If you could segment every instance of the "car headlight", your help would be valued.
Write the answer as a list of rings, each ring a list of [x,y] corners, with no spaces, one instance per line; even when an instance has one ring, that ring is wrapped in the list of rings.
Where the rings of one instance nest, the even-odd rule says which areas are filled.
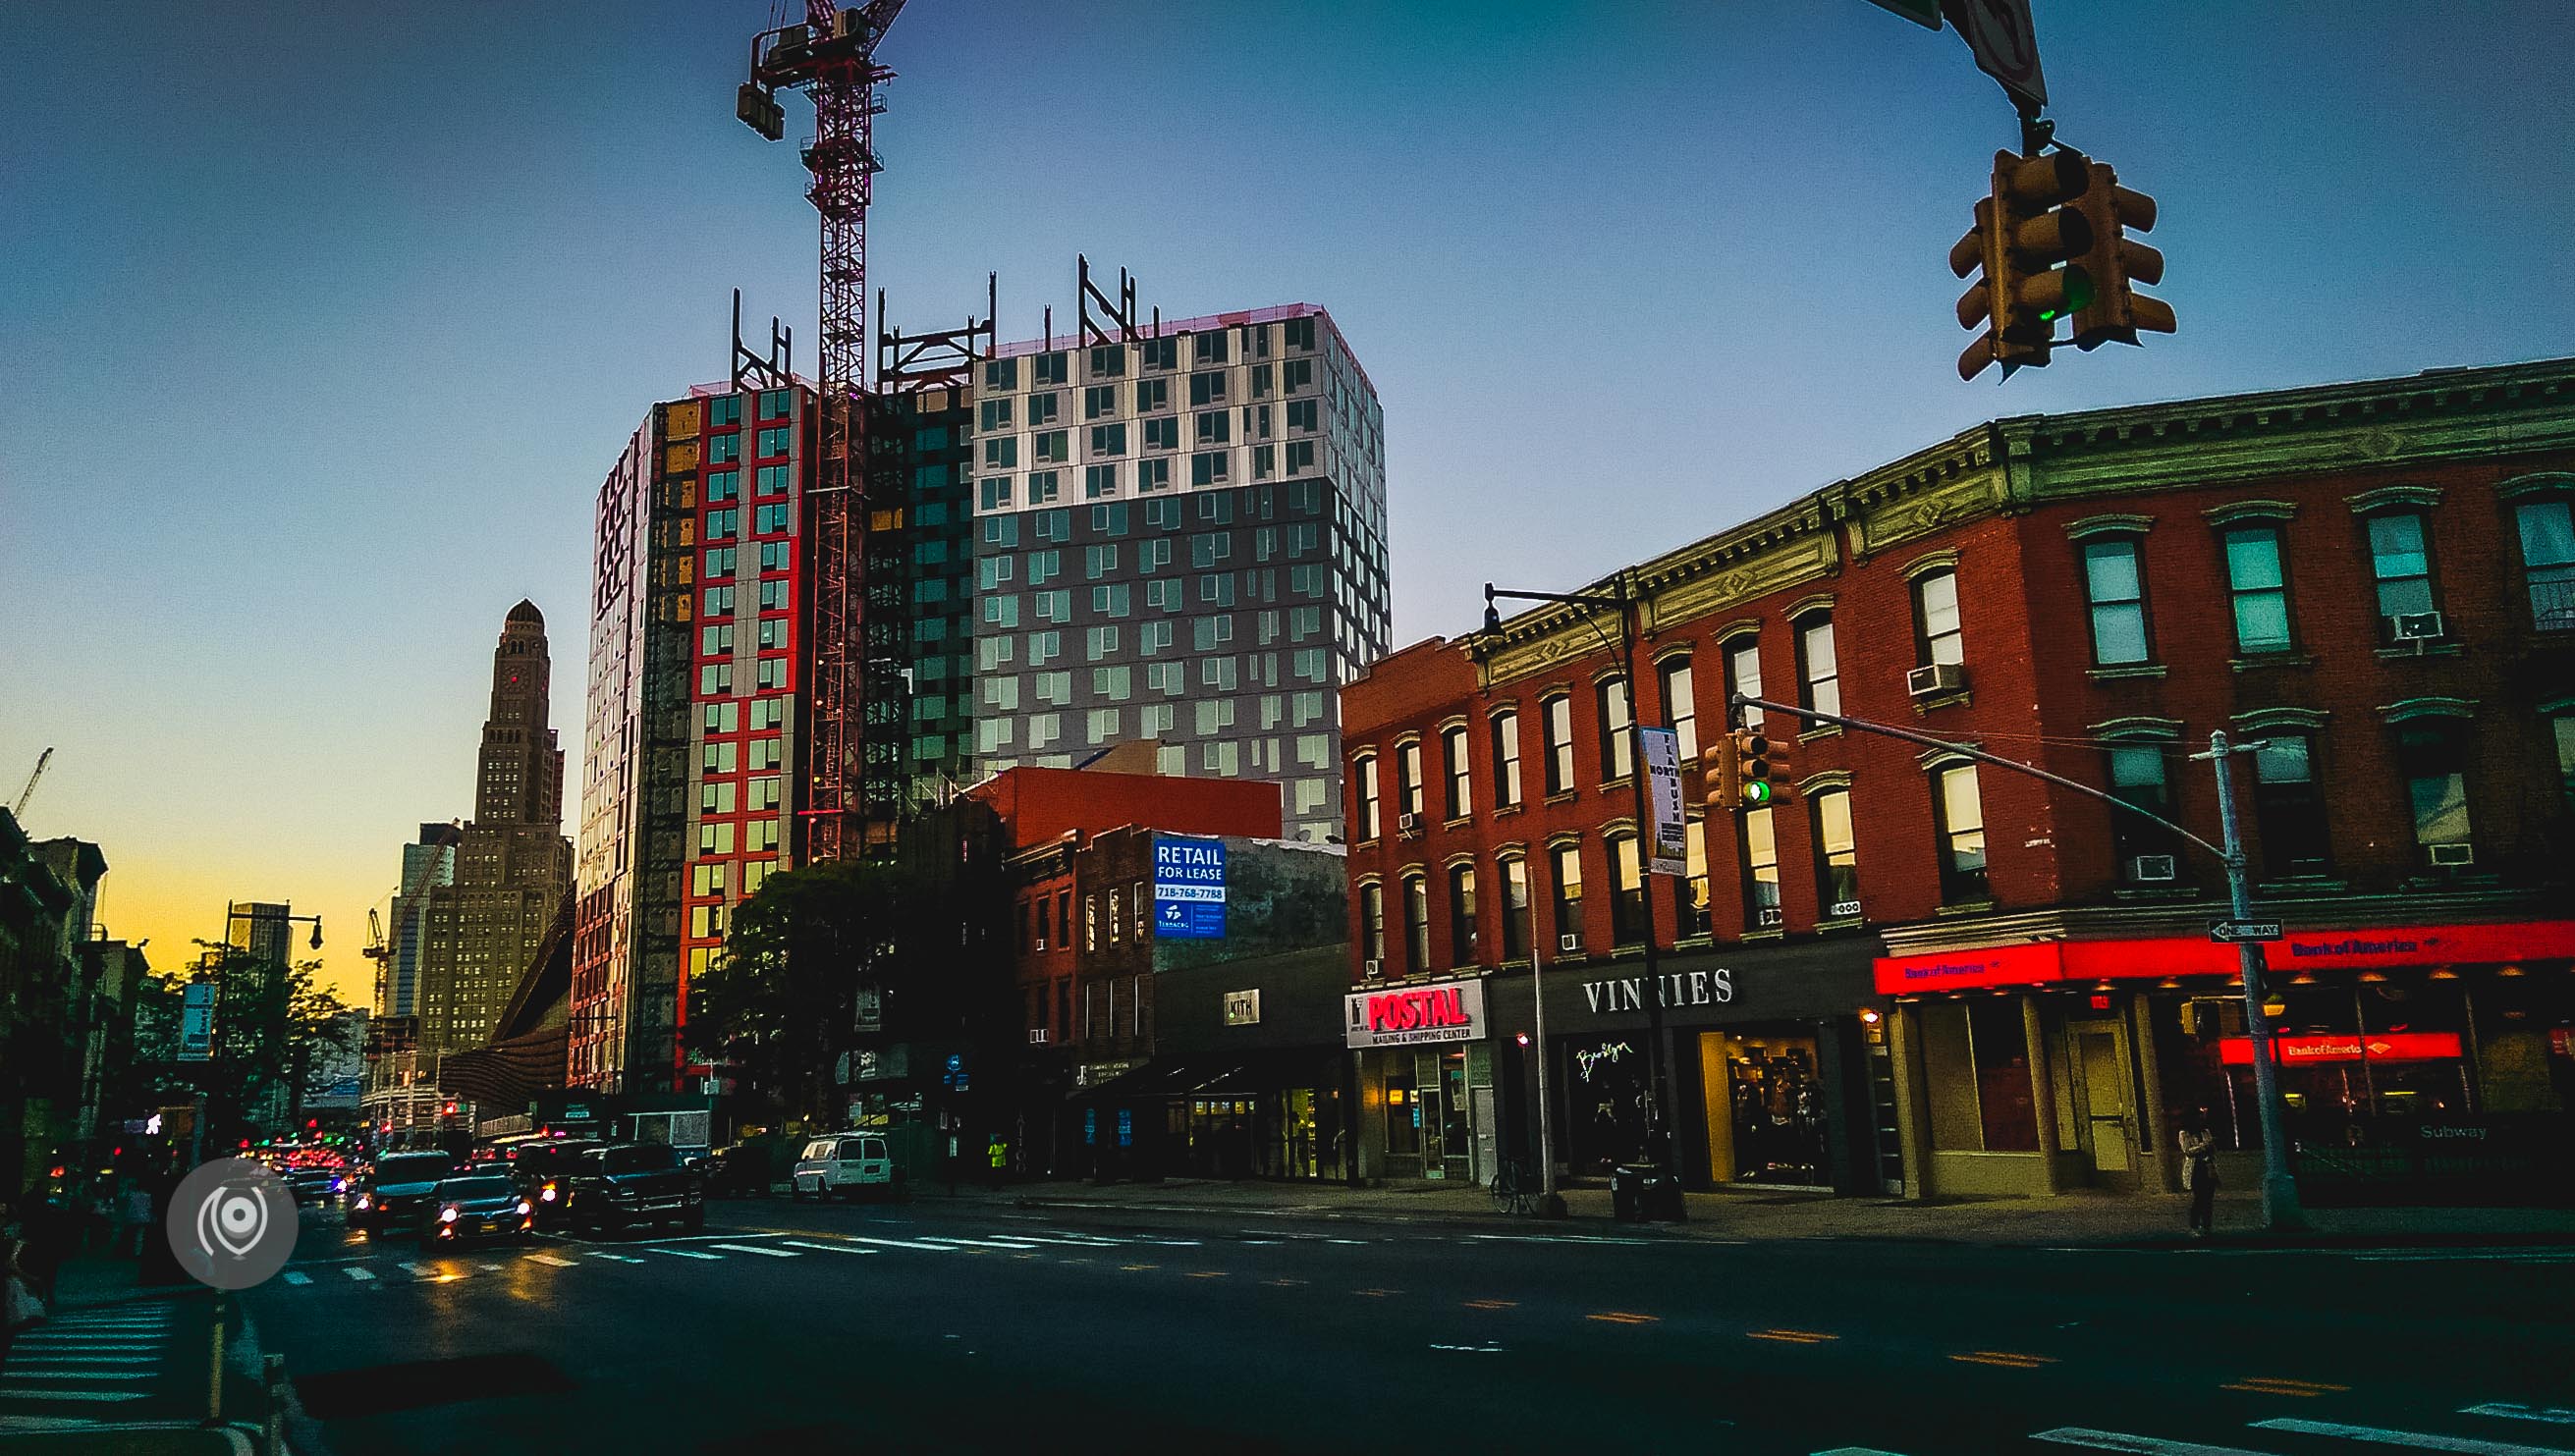
[[[532,1212],[532,1206],[526,1199],[521,1199],[517,1205],[517,1212],[522,1215],[526,1215]]]
[[[459,1210],[454,1207],[448,1207],[441,1210],[439,1217],[442,1222],[455,1222],[459,1216]]]
[[[372,1205],[372,1201],[369,1195],[361,1193],[356,1200],[355,1208],[361,1211],[369,1209]]]
[[[543,1201],[554,1201],[557,1196],[557,1190],[554,1184],[549,1183],[542,1188],[540,1196]]]

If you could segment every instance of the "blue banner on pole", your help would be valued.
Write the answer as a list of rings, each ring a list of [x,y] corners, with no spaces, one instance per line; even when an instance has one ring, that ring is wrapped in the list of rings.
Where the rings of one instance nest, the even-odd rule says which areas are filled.
[[[1221,840],[1157,835],[1154,845],[1155,859],[1154,926],[1158,938],[1224,938],[1226,931],[1226,847]]]

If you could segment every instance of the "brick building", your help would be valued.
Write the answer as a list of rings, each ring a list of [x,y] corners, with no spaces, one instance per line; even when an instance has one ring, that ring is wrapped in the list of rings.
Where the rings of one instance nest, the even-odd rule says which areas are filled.
[[[2319,1188],[2422,1173],[2425,1145],[2477,1145],[2459,1173],[2513,1185],[2546,1160],[2575,1087],[2575,923],[2565,918],[2575,735],[2575,360],[1990,423],[1626,571],[1641,604],[1636,710],[1681,732],[1685,763],[1723,728],[1732,692],[1910,728],[2091,783],[2217,840],[2211,765],[2189,758],[2215,728],[2266,745],[2235,762],[2261,910],[2291,932],[2275,947],[2285,1086],[2304,1179]],[[2174,1186],[2173,1115],[2204,1106],[2233,1156],[2256,1146],[2232,952],[2206,938],[2225,891],[2212,854],[2084,796],[1934,749],[1771,716],[1758,726],[1790,747],[1793,791],[1768,808],[1705,814],[1692,777],[1689,872],[1653,894],[1685,1177],[1943,1193]],[[1388,658],[1343,694],[1355,978],[1363,987],[1473,978],[1479,1020],[1446,1040],[1358,1052],[1369,1172],[1482,1176],[1483,1108],[1525,1106],[1531,924],[1543,972],[1560,1159],[1581,1170],[1632,1154],[1644,1100],[1640,912],[1621,669],[1577,608],[1551,605],[1460,643],[1429,641]]]

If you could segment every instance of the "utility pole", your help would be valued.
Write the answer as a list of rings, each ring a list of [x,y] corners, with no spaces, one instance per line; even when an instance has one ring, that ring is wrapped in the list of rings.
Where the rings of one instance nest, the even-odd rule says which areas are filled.
[[[2239,970],[2256,1084],[2257,1120],[2264,1146],[2264,1170],[2261,1192],[2266,1226],[2274,1231],[2296,1230],[2305,1226],[2288,1152],[2279,1092],[2275,1049],[2263,1002],[2264,953],[2258,940],[2237,938]],[[2240,836],[2231,759],[2234,754],[2259,751],[2260,741],[2231,746],[2223,729],[2211,730],[2209,750],[2191,756],[2211,762],[2215,772],[2224,860],[2229,884],[2231,918],[2239,922],[2252,918],[2247,860]]]
[[[2246,858],[2239,837],[2229,756],[2259,750],[2260,742],[2230,745],[2223,729],[2211,731],[2209,750],[2191,757],[2215,762],[2223,844],[2214,844],[2175,822],[2077,780],[1972,747],[1892,726],[1736,694],[1730,700],[1735,710],[1751,707],[1941,749],[1972,760],[2034,777],[2151,821],[2218,857],[2227,869],[2232,920],[2240,922],[2250,918],[2251,900]],[[2258,943],[2238,938],[2239,969],[2257,1091],[2257,1121],[2264,1145],[2263,1209],[2266,1228],[2274,1232],[2296,1231],[2306,1227],[2289,1164],[2286,1136],[2281,1117],[2275,1050],[2262,1004],[2263,956]]]
[[[1527,893],[1536,1066],[1535,1081],[1540,1168],[1539,1215],[1551,1219],[1564,1216],[1564,1203],[1557,1189],[1553,1155],[1547,1040],[1543,1001],[1542,956],[1536,900],[1526,857],[1520,861]],[[1508,881],[1503,886],[1507,914]]]

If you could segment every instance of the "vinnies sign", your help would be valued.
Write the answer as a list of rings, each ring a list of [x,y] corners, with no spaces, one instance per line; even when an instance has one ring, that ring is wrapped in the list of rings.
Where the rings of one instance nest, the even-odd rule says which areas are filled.
[[[1345,1045],[1352,1048],[1404,1045],[1478,1039],[1485,1034],[1483,983],[1478,979],[1407,988],[1349,992],[1345,997]]]

